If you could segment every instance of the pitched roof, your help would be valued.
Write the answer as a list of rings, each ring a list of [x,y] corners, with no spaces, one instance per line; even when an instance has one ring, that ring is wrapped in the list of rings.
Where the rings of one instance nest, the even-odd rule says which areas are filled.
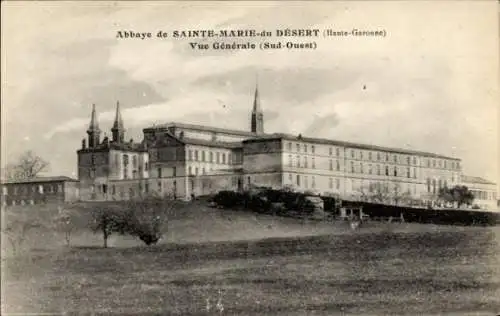
[[[168,123],[162,124],[149,127],[144,129],[143,131],[147,131],[159,129],[174,128],[179,128],[192,129],[194,130],[208,132],[223,133],[241,136],[255,137],[256,135],[255,133],[248,131],[236,130],[209,126],[193,124],[182,123],[176,122],[170,122]]]
[[[372,150],[384,151],[396,153],[418,155],[427,157],[440,158],[455,160],[459,160],[461,159],[441,155],[433,153],[420,151],[397,148],[386,147],[375,145],[357,143],[319,138],[305,137],[282,133],[275,133],[251,138],[243,141],[243,143],[286,139],[284,140],[300,141],[337,146],[341,146],[350,148],[354,148]]]
[[[490,181],[480,177],[472,176],[462,175],[462,182],[474,183],[481,184],[488,184],[495,185],[496,183]]]
[[[197,145],[210,147],[227,148],[229,149],[242,148],[242,142],[229,142],[215,141],[199,139],[182,137],[184,138],[176,138],[185,144]]]
[[[78,180],[65,176],[51,176],[47,177],[38,177],[25,179],[13,180],[8,180],[2,183],[8,184],[12,184],[19,183],[17,184],[26,183],[35,183],[56,182],[78,182]]]

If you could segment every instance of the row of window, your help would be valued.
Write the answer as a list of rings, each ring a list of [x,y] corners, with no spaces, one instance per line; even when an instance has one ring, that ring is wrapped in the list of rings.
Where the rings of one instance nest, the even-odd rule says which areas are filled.
[[[369,151],[365,157],[365,151],[359,150],[357,156],[355,150],[351,148],[350,153],[350,157],[353,159],[357,159],[362,160],[367,159],[371,161],[381,161],[385,160],[387,162],[391,161],[398,164],[417,165],[418,163],[417,157],[408,155],[402,156],[395,154],[376,152],[376,154],[370,151]],[[432,159],[426,158],[426,166],[436,168],[436,167],[448,169],[453,169],[457,170],[461,168],[458,161],[450,161],[443,159]],[[295,148],[297,153],[301,152],[308,153],[308,145],[296,143]],[[329,147],[329,155],[332,156],[334,152],[337,157],[341,156],[340,155],[340,148],[336,147]],[[293,151],[293,145],[290,141],[288,144],[288,151],[291,152]],[[315,146],[310,144],[310,152],[315,155]]]
[[[37,204],[34,199],[31,199],[27,200],[12,200],[11,203],[12,206],[21,205],[33,205]],[[2,206],[7,206],[7,203],[4,199],[2,203],[4,205]],[[39,203],[43,203],[43,201],[39,201]]]
[[[445,180],[437,179],[439,180],[427,178],[426,180],[427,184],[427,192],[430,193],[436,194],[440,192],[438,191],[443,188],[447,188],[448,186],[447,180]]]
[[[491,192],[479,190],[471,190],[471,191],[476,199],[485,200],[496,200],[496,192]]]
[[[47,184],[43,185],[23,185],[7,187],[8,186],[3,186],[2,190],[2,194],[5,195],[13,194],[14,195],[20,194],[37,193],[41,194],[48,193],[53,193],[62,192],[63,190],[62,184]]]
[[[376,173],[371,164],[370,163],[366,169],[363,163],[356,164],[351,161],[350,166],[350,173],[362,173],[382,175],[381,165],[376,165]],[[385,166],[384,176],[404,176],[404,174],[398,174],[398,167],[393,167]],[[304,157],[302,165],[300,156],[296,156],[295,167],[302,168],[309,168],[308,157]],[[416,168],[412,168],[406,167],[406,178],[417,178],[417,173]],[[293,155],[289,155],[288,159],[288,167],[294,167],[292,156]],[[341,169],[339,160],[335,160],[335,171],[340,171]],[[329,161],[329,170],[332,171],[334,170],[334,163],[331,158]],[[311,168],[314,169],[316,168],[315,160],[314,156],[311,160]]]
[[[207,151],[209,152],[202,150],[189,150],[188,153],[188,160],[191,161],[197,161],[214,163],[219,164],[231,164],[232,158],[232,157],[231,153],[227,153],[227,161],[226,158],[226,153]]]

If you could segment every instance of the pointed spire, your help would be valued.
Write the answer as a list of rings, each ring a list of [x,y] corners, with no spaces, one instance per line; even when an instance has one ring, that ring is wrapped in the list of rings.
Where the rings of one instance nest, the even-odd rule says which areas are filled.
[[[256,85],[254,97],[253,110],[253,112],[261,112],[260,101],[258,89],[258,83],[257,81]]]
[[[113,142],[123,143],[124,141],[124,133],[125,131],[123,121],[121,114],[119,101],[117,101],[115,119],[113,125],[111,129],[112,133],[112,138]]]
[[[91,120],[89,126],[88,131],[99,131],[99,126],[97,118],[95,104],[92,104]]]
[[[117,101],[115,119],[113,125],[113,129],[123,129],[123,127],[124,127],[122,118],[120,110],[120,106],[119,101]]]

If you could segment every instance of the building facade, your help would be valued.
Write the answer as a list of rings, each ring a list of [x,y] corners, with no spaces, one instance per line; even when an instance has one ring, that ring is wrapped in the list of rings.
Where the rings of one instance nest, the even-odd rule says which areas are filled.
[[[299,191],[310,191],[322,194],[336,194],[344,198],[354,198],[372,194],[405,195],[416,199],[431,200],[436,198],[440,188],[461,183],[461,159],[426,152],[384,147],[279,133],[264,133],[264,117],[257,87],[254,96],[249,131],[226,129],[173,122],[144,128],[142,142],[125,141],[125,130],[118,103],[116,109],[116,116],[112,128],[112,139],[101,139],[95,107],[92,111],[88,133],[88,144],[83,140],[81,149],[77,151],[78,159],[78,177],[80,181],[80,192],[82,199],[109,200],[127,199],[146,194],[168,195],[178,198],[189,199],[195,196],[210,194],[220,190],[239,190],[254,186],[264,186],[276,188],[291,187]]]
[[[498,208],[497,197],[497,184],[487,180],[480,177],[476,177],[464,175],[462,177],[462,184],[468,187],[469,190],[473,193],[474,197],[473,204],[483,209],[493,210]]]
[[[63,176],[57,177],[39,177],[28,179],[13,181],[7,181],[2,184],[2,206],[31,205],[35,205],[53,203],[60,203],[73,202],[79,200],[79,184],[78,180]]]

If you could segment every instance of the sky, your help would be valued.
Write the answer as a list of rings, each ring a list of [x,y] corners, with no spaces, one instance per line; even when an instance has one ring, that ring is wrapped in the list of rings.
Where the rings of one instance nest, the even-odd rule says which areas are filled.
[[[116,104],[120,102],[128,139],[142,140],[142,128],[172,121],[248,130],[254,91],[257,81],[264,115],[266,132],[280,132],[433,152],[462,159],[464,173],[498,182],[499,56],[498,8],[495,1],[389,2],[372,1],[362,2],[291,2],[287,4],[261,1],[255,2],[27,2],[2,2],[2,164],[14,161],[23,151],[32,150],[52,164],[46,175],[65,175],[77,177],[77,153],[89,123],[91,106],[95,102],[101,129],[109,136]],[[211,43],[215,40],[155,38],[157,31],[212,29],[256,29],[274,31],[278,29],[335,29],[386,30],[386,37],[287,38],[227,39],[223,42],[316,42],[316,50],[258,50],[244,51],[192,50],[188,42]],[[151,32],[154,38],[145,40],[116,38],[117,31]]]

